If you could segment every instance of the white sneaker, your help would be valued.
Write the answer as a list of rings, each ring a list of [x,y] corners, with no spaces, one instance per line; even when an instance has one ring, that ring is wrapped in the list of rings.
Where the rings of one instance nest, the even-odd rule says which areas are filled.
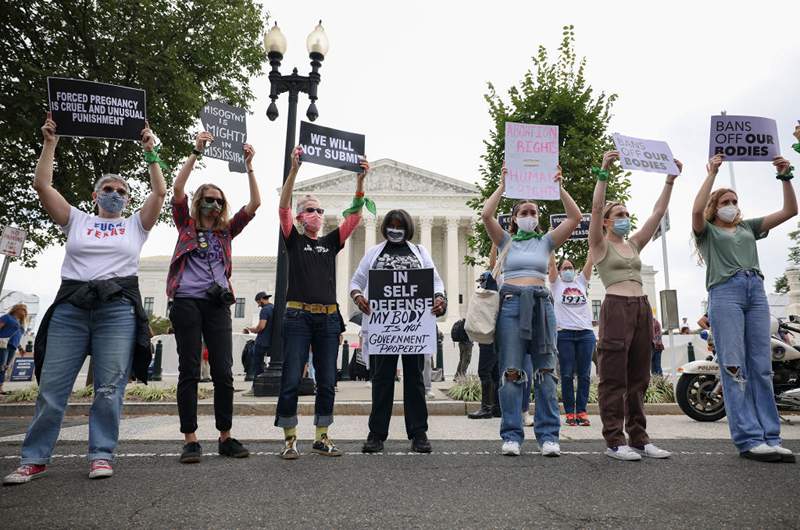
[[[556,442],[546,441],[540,446],[541,454],[546,457],[560,457],[560,445]]]
[[[777,446],[772,446],[776,453],[781,456],[781,461],[785,463],[796,463],[796,457],[794,453],[790,449],[784,448],[780,445],[775,445]]]
[[[771,454],[779,452],[777,448],[779,446],[770,446],[765,443],[762,443],[750,449],[749,452],[758,455],[764,455]]]
[[[627,445],[623,445],[615,448],[607,448],[605,454],[610,457],[616,459],[626,461],[638,461],[642,459],[641,455],[633,450]]]
[[[503,455],[510,456],[520,456],[520,444],[515,441],[504,441],[501,450]]]
[[[436,396],[431,390],[427,390],[425,396],[426,394],[426,399],[431,400],[436,398]]]
[[[668,458],[671,456],[671,452],[661,449],[651,443],[645,445],[643,449],[633,448],[631,449],[642,456],[651,458],[662,459]]]
[[[534,419],[532,415],[528,412],[524,412],[526,413],[523,413],[523,425],[526,426],[530,427],[534,425]]]

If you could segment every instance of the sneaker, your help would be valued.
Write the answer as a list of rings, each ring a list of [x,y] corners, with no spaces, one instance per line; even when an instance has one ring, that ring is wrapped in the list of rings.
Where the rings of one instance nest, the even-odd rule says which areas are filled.
[[[626,445],[622,445],[617,447],[607,448],[605,454],[610,457],[618,460],[629,461],[640,461],[643,457],[639,454]]]
[[[581,412],[576,415],[576,422],[578,426],[587,427],[591,425],[588,415],[586,412]]]
[[[254,397],[254,391],[251,387],[251,389],[247,391],[242,394],[243,397]]]
[[[179,459],[180,463],[188,464],[191,463],[200,463],[202,456],[202,449],[199,443],[195,442],[189,442],[183,446],[183,451]]]
[[[90,462],[90,470],[88,475],[90,479],[94,479],[107,478],[113,476],[113,469],[110,462],[104,459],[97,459]]]
[[[411,451],[419,453],[430,453],[432,449],[431,445],[427,437],[426,433],[422,432],[412,439]]]
[[[503,455],[508,456],[520,456],[520,444],[515,441],[504,441],[502,447],[501,451]]]
[[[775,445],[777,446],[772,446],[776,453],[781,456],[781,462],[786,463],[796,463],[796,458],[793,452],[790,450],[781,446],[782,445]]]
[[[569,426],[576,426],[577,424],[576,417],[574,413],[567,413],[566,416],[565,424]]]
[[[782,462],[782,455],[777,451],[775,447],[771,447],[763,442],[747,451],[741,452],[740,455],[743,458],[761,462]]]
[[[560,447],[558,443],[550,441],[546,441],[540,446],[541,454],[546,457],[560,457]]]
[[[320,454],[324,456],[335,457],[341,456],[342,453],[329,438],[326,434],[321,435],[321,440],[315,441],[312,447],[312,451],[316,453]]]
[[[298,448],[297,449],[296,437],[293,436],[285,439],[285,446],[280,455],[281,459],[291,460],[299,458],[300,454]]]
[[[436,398],[436,396],[431,390],[427,390],[425,394],[427,400],[432,400]]]
[[[367,441],[363,444],[362,449],[362,453],[376,453],[384,451],[384,444],[382,440],[380,440],[374,435],[371,432],[368,436]]]
[[[534,419],[532,415],[528,412],[527,411],[523,413],[523,425],[526,426],[530,427],[534,426]]]
[[[32,480],[43,477],[47,474],[46,465],[24,464],[17,468],[14,472],[4,477],[3,484],[8,485],[13,485],[26,483]]]
[[[226,456],[236,458],[244,458],[249,456],[249,451],[237,440],[229,436],[225,441],[220,441],[218,444],[218,451],[221,456]]]
[[[633,446],[632,448],[634,451],[642,456],[650,458],[661,459],[669,458],[671,456],[671,452],[661,449],[651,443],[649,443],[642,446]]]

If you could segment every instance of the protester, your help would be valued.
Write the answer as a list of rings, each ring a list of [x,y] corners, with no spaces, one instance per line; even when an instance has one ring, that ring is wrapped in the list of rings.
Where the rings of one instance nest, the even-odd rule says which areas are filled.
[[[219,432],[218,451],[220,455],[238,458],[248,457],[249,451],[231,435],[233,408],[232,344],[232,327],[230,306],[235,300],[230,281],[232,270],[232,242],[253,218],[261,202],[253,166],[254,150],[248,143],[243,146],[249,186],[249,202],[229,219],[229,205],[221,188],[211,183],[200,185],[192,196],[191,205],[185,190],[185,185],[206,144],[214,141],[213,135],[204,131],[197,135],[194,148],[175,179],[173,188],[172,211],[178,236],[167,278],[167,295],[174,300],[170,310],[170,319],[174,328],[179,362],[177,397],[180,425],[185,441],[180,459],[180,463],[198,463],[202,457],[202,448],[197,439],[197,390],[201,375],[201,357],[203,340],[207,346],[214,391],[215,426]]]
[[[602,168],[593,170],[598,179],[594,191],[589,236],[590,253],[601,280],[606,289],[606,295],[601,307],[597,359],[599,376],[598,401],[603,428],[603,433],[607,446],[606,455],[619,460],[639,460],[644,456],[654,458],[668,458],[671,454],[651,443],[646,431],[646,418],[644,408],[644,394],[649,384],[652,347],[652,310],[642,287],[640,252],[651,239],[666,212],[676,175],[669,175],[651,215],[639,230],[628,237],[631,226],[630,214],[623,203],[605,201],[610,165],[619,158],[618,150],[604,153]],[[674,160],[680,172],[682,166],[679,160]],[[627,445],[623,424],[630,440]]]
[[[652,346],[651,363],[651,375],[663,376],[663,371],[661,365],[661,359],[664,346],[662,337],[663,335],[661,325],[657,318],[653,318],[653,338],[651,342]]]
[[[691,333],[691,331],[688,322],[688,318],[683,316],[679,330],[680,335],[687,335]]]
[[[129,202],[130,189],[124,178],[113,174],[102,175],[95,184],[92,199],[97,207],[97,215],[85,213],[70,205],[52,185],[57,126],[49,113],[43,127],[44,145],[36,167],[33,185],[45,210],[66,236],[65,256],[61,271],[62,283],[53,303],[41,321],[35,344],[35,371],[39,384],[36,411],[22,445],[22,465],[3,480],[7,484],[20,484],[45,475],[60,429],[66,405],[79,371],[88,352],[93,360],[94,398],[89,417],[89,479],[109,477],[114,473],[111,462],[117,444],[120,415],[129,373],[132,367],[138,379],[146,381],[151,358],[148,323],[141,299],[137,274],[141,248],[158,218],[167,191],[154,143],[154,136],[148,125],[141,133],[144,157],[149,169],[151,190],[140,210],[127,217],[120,216]]]
[[[10,308],[7,314],[0,317],[0,394],[4,393],[3,388],[7,370],[13,365],[14,357],[18,349],[24,354],[19,345],[27,323],[28,312],[26,304],[16,304]]]
[[[245,328],[245,333],[257,333],[254,346],[251,370],[255,377],[264,372],[265,357],[269,355],[269,351],[271,343],[271,330],[274,307],[270,300],[271,296],[265,292],[261,291],[256,294],[255,300],[260,309],[259,314],[259,321],[256,326]]]
[[[384,217],[381,228],[385,241],[367,249],[350,283],[350,296],[361,312],[370,315],[370,307],[365,293],[369,293],[368,280],[370,270],[433,269],[434,283],[434,302],[432,313],[438,317],[444,314],[447,304],[444,292],[444,286],[428,250],[423,246],[411,243],[415,229],[411,216],[404,210],[391,210]],[[369,435],[361,450],[366,453],[380,452],[387,437],[393,406],[396,369],[399,355],[370,355],[370,365],[374,367],[372,390],[372,408],[369,420]],[[414,354],[402,354],[404,413],[407,437],[412,441],[411,450],[426,454],[432,450],[427,437],[427,419],[428,415],[423,377],[424,359],[432,355]]]
[[[560,267],[556,266],[555,255],[550,256],[549,279],[553,293],[555,313],[558,331],[557,345],[562,391],[562,400],[565,412],[565,423],[570,426],[590,426],[587,408],[590,387],[592,354],[596,341],[592,324],[592,315],[589,303],[588,288],[592,272],[592,260],[589,254],[581,272],[577,275],[573,263],[569,260],[563,260]],[[577,374],[578,381],[577,392],[574,385],[574,378]]]
[[[465,319],[462,318],[455,322],[451,329],[451,339],[458,344],[459,350],[459,361],[454,378],[454,380],[465,377],[469,365],[471,360],[474,343],[469,338],[464,329]]]
[[[328,436],[328,428],[333,419],[339,336],[345,328],[336,300],[335,270],[336,256],[361,220],[361,210],[364,204],[373,204],[364,195],[364,180],[370,167],[366,159],[361,162],[362,172],[357,175],[355,196],[351,206],[343,212],[344,220],[340,226],[323,236],[321,234],[324,210],[315,196],[307,195],[297,200],[295,220],[303,227],[302,235],[292,222],[291,206],[294,184],[300,165],[301,147],[296,147],[292,154],[290,171],[281,191],[279,206],[281,233],[288,253],[289,271],[286,310],[283,326],[284,360],[275,425],[284,429],[285,445],[280,456],[285,459],[296,459],[300,455],[296,436],[298,391],[303,365],[308,357],[309,347],[313,345],[313,359],[317,385],[314,422],[316,429],[312,451],[327,456],[341,456],[341,452]]]
[[[706,264],[706,285],[709,297],[708,316],[713,333],[723,388],[725,409],[733,443],[743,458],[760,461],[796,462],[791,450],[781,447],[780,420],[774,397],[770,339],[770,314],[755,242],[767,236],[769,231],[798,214],[796,196],[791,182],[793,167],[782,156],[774,159],[783,194],[783,208],[764,217],[743,219],[736,191],[724,188],[711,191],[723,157],[716,154],[707,165],[708,175],[696,197],[692,212],[692,228],[701,263]]]
[[[500,253],[503,284],[500,290],[501,303],[495,338],[498,348],[501,377],[499,395],[502,415],[500,433],[503,440],[502,451],[504,455],[518,456],[524,436],[521,411],[525,382],[533,378],[536,405],[534,431],[543,456],[559,456],[559,413],[555,375],[556,361],[556,324],[551,295],[545,284],[550,253],[565,242],[580,222],[581,212],[562,185],[560,168],[554,180],[559,186],[561,198],[568,218],[550,233],[543,234],[538,230],[539,208],[537,203],[526,200],[518,201],[513,208],[509,232],[504,231],[494,215],[505,189],[506,169],[504,165],[498,187],[485,203],[481,216],[488,234]],[[530,356],[532,370],[527,370],[526,359]]]

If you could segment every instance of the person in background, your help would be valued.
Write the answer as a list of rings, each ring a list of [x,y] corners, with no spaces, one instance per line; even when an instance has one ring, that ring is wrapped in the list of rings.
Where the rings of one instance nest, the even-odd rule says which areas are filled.
[[[462,318],[455,322],[451,329],[451,339],[458,344],[459,350],[459,361],[454,378],[454,380],[465,377],[469,365],[471,360],[474,343],[469,338],[464,329],[465,319]]]
[[[207,345],[203,341],[202,348],[201,360],[200,371],[200,382],[212,382],[209,359],[209,353]]]
[[[20,341],[25,331],[28,314],[26,304],[16,304],[10,308],[7,314],[0,317],[0,394],[4,393],[3,386],[8,369],[13,365],[13,361],[15,354],[20,347]],[[24,349],[20,352],[24,356]]]
[[[651,369],[651,375],[663,376],[663,373],[661,365],[661,361],[662,353],[664,349],[662,328],[658,318],[653,318],[653,335],[652,346]]]
[[[688,318],[683,316],[680,327],[679,332],[682,335],[687,335],[691,333],[690,328],[688,322]]]
[[[270,301],[271,295],[261,291],[255,295],[255,300],[259,308],[259,320],[256,326],[245,328],[245,333],[257,333],[254,345],[251,371],[255,378],[265,370],[265,357],[269,356],[269,351],[271,343],[271,332],[274,307]]]

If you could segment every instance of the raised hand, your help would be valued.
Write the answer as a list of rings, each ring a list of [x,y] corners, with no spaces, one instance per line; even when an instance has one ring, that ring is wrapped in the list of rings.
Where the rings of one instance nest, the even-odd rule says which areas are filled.
[[[45,143],[57,143],[59,138],[56,134],[56,124],[52,118],[52,113],[48,111],[46,116],[46,120],[44,124],[41,128],[43,135]]]
[[[723,160],[723,154],[717,154],[710,158],[706,166],[708,176],[716,176]]]
[[[244,144],[243,148],[245,159],[246,165],[250,166],[255,155],[255,150],[251,144]]]
[[[786,159],[780,156],[776,156],[773,160],[773,164],[776,168],[779,175],[782,175],[788,172],[791,168],[790,162]]]
[[[667,180],[671,183],[675,181],[678,176],[682,173],[683,166],[682,162],[677,159],[674,159],[674,163],[675,163],[678,169],[678,174],[674,175],[668,175]]]
[[[620,155],[619,151],[612,150],[604,153],[601,168],[603,170],[607,170],[612,166],[613,162],[619,160]]]
[[[206,131],[204,131],[199,133],[196,137],[195,144],[195,149],[199,151],[203,151],[207,144],[207,143],[211,143],[215,140],[212,134]]]
[[[152,151],[155,145],[155,137],[151,129],[148,121],[145,121],[145,127],[140,133],[143,150],[148,152]]]

